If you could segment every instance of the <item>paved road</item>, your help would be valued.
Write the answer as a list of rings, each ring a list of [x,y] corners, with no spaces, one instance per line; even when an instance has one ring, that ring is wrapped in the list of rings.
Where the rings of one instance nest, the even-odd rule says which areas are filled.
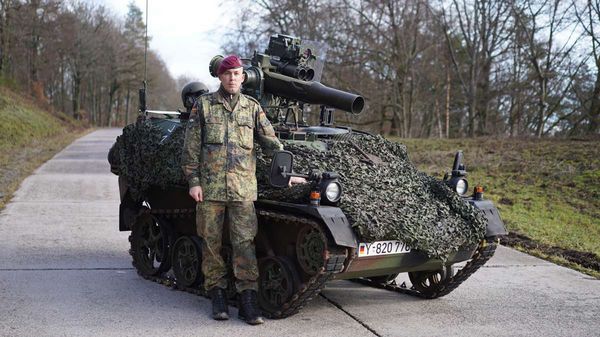
[[[76,141],[25,180],[12,201],[0,215],[0,336],[294,336],[600,336],[600,281],[574,271],[501,247],[488,264],[447,297],[435,300],[423,300],[342,281],[331,282],[321,295],[297,315],[283,320],[269,320],[262,326],[250,327],[236,319],[221,323],[209,319],[210,303],[206,299],[170,289],[139,278],[131,267],[126,234],[117,231],[118,209],[117,178],[110,173],[105,154],[121,130],[111,129],[97,131]]]

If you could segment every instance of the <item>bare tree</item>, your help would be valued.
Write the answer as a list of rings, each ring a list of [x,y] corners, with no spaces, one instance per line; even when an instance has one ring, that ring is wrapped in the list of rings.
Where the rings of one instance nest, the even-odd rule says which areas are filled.
[[[10,71],[9,68],[11,43],[12,43],[11,37],[14,36],[14,32],[16,24],[14,20],[16,11],[17,13],[21,5],[20,2],[13,0],[0,0],[0,76],[7,77]]]
[[[587,0],[585,4],[581,9],[577,7],[578,2],[574,2],[576,16],[580,25],[583,29],[591,45],[593,61],[595,68],[595,78],[591,95],[582,99],[584,105],[589,105],[587,116],[589,120],[588,131],[591,135],[600,132],[600,1],[596,0]]]
[[[142,82],[144,74],[144,63],[145,33],[146,26],[143,20],[142,12],[133,2],[129,2],[128,11],[125,21],[123,32],[124,39],[121,44],[121,48],[124,52],[123,59],[123,65],[122,74],[124,78],[125,98],[125,121],[127,125],[131,119],[130,114],[133,98],[137,96],[137,90],[140,86]]]
[[[556,116],[564,99],[572,87],[574,75],[585,61],[573,61],[572,55],[580,36],[569,19],[573,8],[572,2],[568,2],[557,0],[551,1],[546,0],[538,2],[528,2],[520,6],[514,5],[512,11],[517,23],[524,33],[526,37],[524,48],[536,83],[537,112],[535,116],[535,136],[540,137],[551,131],[558,123],[560,119]],[[565,42],[559,43],[557,36],[560,33],[567,33],[568,37]]]
[[[509,36],[508,25],[510,9],[510,2],[482,0],[453,0],[448,9],[441,5],[444,32],[453,65],[467,102],[467,136],[474,136],[476,132],[476,120],[479,133],[486,133],[489,106],[491,101],[490,90],[492,68],[497,57],[506,51],[506,42]],[[455,41],[455,37],[459,37],[459,41]]]

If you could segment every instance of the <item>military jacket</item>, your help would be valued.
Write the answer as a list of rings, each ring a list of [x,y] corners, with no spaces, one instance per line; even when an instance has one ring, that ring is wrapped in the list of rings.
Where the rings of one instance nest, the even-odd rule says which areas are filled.
[[[233,110],[219,92],[202,95],[197,101],[195,106],[196,114],[187,126],[182,157],[182,167],[190,187],[197,186],[202,186],[204,200],[223,201],[252,201],[257,199],[256,156],[254,146],[255,139],[267,154],[275,150],[281,150],[283,147],[275,135],[273,128],[258,102],[251,97],[241,94]]]

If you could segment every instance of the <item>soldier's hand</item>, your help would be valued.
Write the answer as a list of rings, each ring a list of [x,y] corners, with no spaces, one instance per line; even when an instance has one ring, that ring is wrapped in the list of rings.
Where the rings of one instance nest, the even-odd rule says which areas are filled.
[[[189,189],[189,195],[197,202],[203,202],[203,192],[201,187],[199,186],[194,186]]]
[[[293,177],[295,176],[291,177],[290,178],[288,186],[291,187],[292,185],[299,184],[303,184],[307,183],[307,180],[305,178],[301,177]]]

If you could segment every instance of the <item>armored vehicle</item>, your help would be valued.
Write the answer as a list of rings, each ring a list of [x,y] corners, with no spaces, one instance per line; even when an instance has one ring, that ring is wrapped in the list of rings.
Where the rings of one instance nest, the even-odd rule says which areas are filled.
[[[318,56],[319,44],[284,35],[272,36],[266,51],[245,60],[243,92],[256,98],[266,111],[286,149],[268,158],[258,152],[257,172],[259,183],[259,199],[255,204],[260,227],[255,242],[259,268],[259,303],[266,317],[281,318],[295,314],[331,280],[348,279],[368,285],[425,298],[436,298],[448,294],[464,281],[493,255],[499,236],[507,234],[496,207],[482,196],[482,188],[476,187],[472,195],[467,196],[468,185],[462,153],[457,151],[451,171],[442,181],[417,172],[410,164],[403,146],[366,133],[334,125],[333,115],[335,108],[355,114],[364,110],[364,97],[325,86],[320,81],[324,61]],[[171,175],[181,175],[178,163],[186,120],[175,113],[149,111],[142,107],[141,118],[133,125],[127,126],[108,156],[112,170],[119,175],[121,198],[119,230],[129,231],[133,264],[142,277],[205,296],[203,288],[201,241],[195,230],[195,201],[188,196],[186,183],[181,177],[165,182],[165,175],[148,170],[161,165],[171,166]],[[153,147],[168,147],[167,159],[161,157],[145,158],[144,153]],[[305,114],[316,106],[320,112],[319,125],[308,125]],[[142,128],[159,134],[151,140],[133,137]],[[303,176],[309,183],[287,187],[291,176]],[[223,57],[217,56],[210,62],[209,71],[214,75]],[[408,273],[409,282],[398,284],[394,281],[400,273]],[[226,243],[222,252],[226,262],[232,254]],[[235,292],[230,284],[229,295],[234,298]],[[160,176],[160,182],[152,183],[151,178]],[[146,183],[135,182],[143,175]]]

